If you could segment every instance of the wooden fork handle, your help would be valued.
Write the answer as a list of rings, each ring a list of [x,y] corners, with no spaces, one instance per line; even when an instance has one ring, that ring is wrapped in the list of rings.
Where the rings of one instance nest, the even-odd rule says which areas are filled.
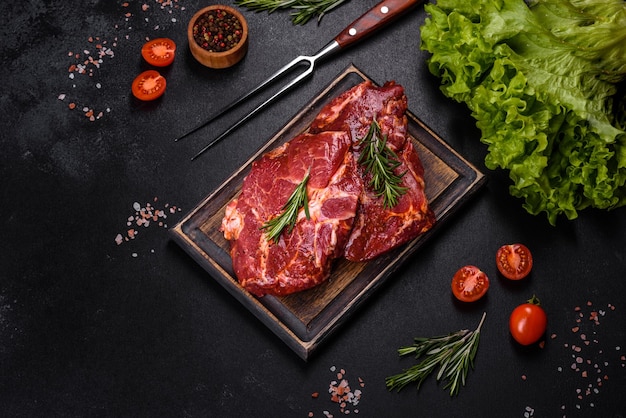
[[[422,2],[422,0],[383,0],[349,25],[338,35],[334,39],[342,49],[363,39],[386,25]]]

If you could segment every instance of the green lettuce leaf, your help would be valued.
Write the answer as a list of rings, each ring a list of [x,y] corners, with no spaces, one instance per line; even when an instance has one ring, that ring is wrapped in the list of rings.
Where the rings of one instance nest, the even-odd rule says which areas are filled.
[[[425,6],[428,16],[421,30],[422,48],[431,53],[428,63],[429,71],[441,78],[441,91],[451,99],[467,104],[489,150],[484,162],[489,169],[507,169],[512,182],[509,193],[524,200],[523,206],[531,214],[545,213],[553,226],[561,214],[573,220],[580,210],[589,207],[610,209],[626,205],[626,138],[623,90],[620,86],[626,79],[626,3],[622,0],[528,0],[529,6],[522,0],[440,0]]]

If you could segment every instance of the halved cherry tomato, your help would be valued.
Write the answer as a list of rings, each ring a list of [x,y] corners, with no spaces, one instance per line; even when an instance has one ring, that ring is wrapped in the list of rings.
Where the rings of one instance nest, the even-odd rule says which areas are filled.
[[[496,254],[496,264],[498,269],[503,276],[511,280],[519,280],[525,278],[531,271],[533,264],[533,259],[530,251],[524,244],[508,244],[500,247]]]
[[[465,302],[472,302],[481,298],[487,291],[489,287],[489,280],[486,274],[476,267],[471,265],[467,265],[458,270],[453,277],[451,285],[452,291],[455,297],[459,300]]]
[[[512,336],[517,342],[523,345],[530,345],[538,341],[545,333],[547,325],[547,316],[544,310],[540,305],[539,299],[534,296],[528,302],[520,305],[513,310],[509,319],[509,329]]]
[[[134,80],[132,84],[132,92],[135,97],[140,100],[147,101],[154,100],[163,95],[166,88],[166,79],[158,72],[154,70],[147,70],[138,75]]]
[[[170,65],[173,61],[175,57],[176,45],[174,41],[168,38],[158,38],[149,41],[144,44],[141,52],[144,59],[151,65],[159,67],[164,67]]]

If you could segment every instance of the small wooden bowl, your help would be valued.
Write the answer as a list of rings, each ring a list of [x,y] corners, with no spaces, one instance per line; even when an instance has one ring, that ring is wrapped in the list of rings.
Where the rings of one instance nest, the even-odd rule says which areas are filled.
[[[229,67],[239,62],[245,55],[248,49],[248,26],[246,21],[242,14],[234,8],[223,5],[211,5],[200,10],[193,16],[188,25],[188,40],[190,49],[193,56],[202,64],[208,67],[218,69]],[[193,29],[197,19],[207,12],[218,9],[223,10],[237,18],[241,24],[242,30],[241,38],[238,43],[228,50],[220,52],[212,52],[204,48],[196,42],[193,33]]]

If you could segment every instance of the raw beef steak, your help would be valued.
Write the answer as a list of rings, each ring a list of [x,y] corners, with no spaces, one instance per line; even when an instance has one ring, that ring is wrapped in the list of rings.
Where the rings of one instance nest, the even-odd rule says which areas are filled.
[[[311,125],[310,132],[315,133],[340,130],[350,132],[356,161],[360,153],[360,140],[366,136],[374,117],[377,121],[383,135],[387,135],[387,145],[398,157],[400,164],[395,170],[395,174],[400,175],[404,173],[401,186],[406,187],[408,191],[400,197],[396,206],[388,209],[368,184],[371,177],[360,165],[358,170],[364,181],[365,187],[361,196],[355,224],[345,249],[345,257],[352,261],[365,261],[376,257],[411,240],[430,229],[436,220],[425,196],[424,171],[418,155],[407,135],[407,100],[402,86],[390,82],[381,87],[377,87],[366,81],[341,94],[322,109]]]
[[[258,296],[267,294],[284,295],[316,286],[328,278],[333,260],[341,256],[351,231],[359,197],[363,188],[351,148],[351,139],[349,133],[328,131],[318,134],[302,134],[276,149],[267,153],[253,163],[250,173],[244,180],[240,195],[227,206],[221,229],[226,239],[231,241],[231,256],[235,273],[241,285],[250,292]],[[307,184],[309,215],[309,220],[301,207],[295,226],[290,233],[286,227],[276,242],[268,239],[262,227],[267,221],[281,214],[285,204],[295,189],[304,179],[310,168],[310,176]]]

